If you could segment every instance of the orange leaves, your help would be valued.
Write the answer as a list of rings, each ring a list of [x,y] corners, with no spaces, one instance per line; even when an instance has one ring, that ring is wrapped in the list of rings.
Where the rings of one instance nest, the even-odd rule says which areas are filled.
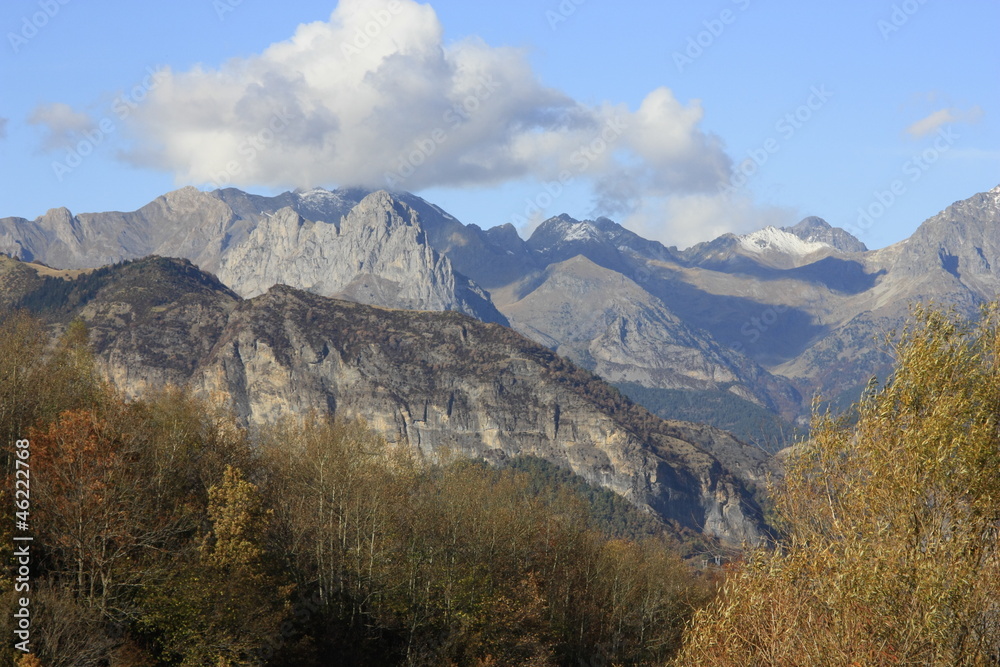
[[[65,411],[57,421],[51,424],[43,431],[32,431],[31,438],[33,445],[33,463],[36,475],[47,490],[49,499],[55,502],[54,510],[66,509],[66,503],[91,504],[104,504],[107,500],[105,492],[117,468],[123,464],[118,449],[118,445],[105,422],[87,410]]]

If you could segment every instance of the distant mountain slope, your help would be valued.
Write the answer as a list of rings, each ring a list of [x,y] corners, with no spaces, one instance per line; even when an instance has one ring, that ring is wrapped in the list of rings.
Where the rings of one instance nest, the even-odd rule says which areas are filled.
[[[515,328],[613,383],[631,382],[652,388],[706,390],[726,386],[726,390],[776,412],[794,415],[800,402],[797,392],[787,381],[775,377],[733,349],[721,346],[706,333],[687,326],[659,300],[626,276],[599,266],[580,254],[570,259],[549,265],[529,291],[516,302],[505,305],[503,309]]]
[[[0,258],[0,293],[5,304],[34,304],[34,310],[57,325],[79,315],[88,323],[102,366],[119,386],[133,392],[168,382],[185,384],[206,395],[226,396],[247,422],[268,421],[288,412],[327,411],[346,417],[362,417],[393,442],[409,445],[427,455],[446,448],[496,462],[522,454],[536,456],[565,467],[672,522],[733,542],[760,539],[764,527],[748,488],[761,484],[768,465],[765,456],[717,429],[657,419],[596,377],[507,328],[456,314],[383,309],[324,297],[280,285],[246,301],[186,261],[153,257],[73,277],[45,277],[30,265]]]

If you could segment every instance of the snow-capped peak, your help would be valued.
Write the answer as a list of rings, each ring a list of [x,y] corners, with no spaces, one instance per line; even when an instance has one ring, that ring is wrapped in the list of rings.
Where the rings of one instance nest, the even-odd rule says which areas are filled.
[[[563,240],[566,241],[588,240],[598,238],[600,233],[588,221],[579,221],[574,223],[566,223],[562,224]]]
[[[739,237],[740,246],[747,251],[755,253],[763,253],[767,251],[774,251],[789,255],[804,256],[822,249],[833,247],[829,244],[816,241],[812,242],[804,240],[793,234],[771,226]]]

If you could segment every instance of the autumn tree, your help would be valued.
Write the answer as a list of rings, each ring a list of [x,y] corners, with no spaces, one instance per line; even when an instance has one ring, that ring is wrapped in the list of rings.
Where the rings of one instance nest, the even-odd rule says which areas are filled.
[[[360,421],[344,421],[317,415],[288,417],[262,429],[258,436],[268,476],[265,485],[267,497],[274,513],[272,536],[276,551],[282,553],[284,567],[294,576],[297,589],[318,597],[320,608],[305,616],[296,631],[320,637],[318,650],[332,652],[347,662],[360,662],[362,654],[377,655],[391,641],[370,642],[370,628],[379,626],[376,610],[386,597],[386,572],[400,567],[399,555],[391,538],[409,496],[414,473],[412,460],[405,451],[391,451],[383,439]]]
[[[32,521],[40,554],[38,582],[47,593],[38,596],[41,655],[48,662],[59,665],[66,654],[111,651],[119,641],[112,639],[113,627],[132,622],[137,616],[136,592],[143,585],[147,568],[179,532],[179,523],[171,513],[161,512],[151,498],[143,458],[145,441],[136,435],[142,431],[130,420],[130,406],[109,400],[99,414],[86,410],[68,410],[50,425],[30,430],[33,510]],[[67,653],[64,647],[72,645],[87,646]]]
[[[13,561],[14,498],[14,470],[15,441],[27,436],[27,429],[37,419],[37,386],[42,379],[39,373],[45,341],[44,331],[40,322],[23,311],[9,315],[0,322],[0,464],[5,472],[0,483],[0,505],[3,509],[0,525],[0,560],[6,565]],[[6,566],[0,574],[0,590],[7,609],[13,608],[15,597],[11,569]],[[0,647],[0,660],[12,665],[17,655],[8,642]],[[6,636],[12,636],[13,620],[8,613],[0,622],[0,630]]]
[[[74,409],[91,409],[97,406],[113,392],[98,372],[94,355],[90,345],[89,331],[82,319],[73,319],[55,342],[54,347],[46,357],[44,364],[40,370],[40,382],[37,386],[42,420],[51,420],[62,411]]]
[[[914,323],[899,336],[896,372],[882,388],[873,385],[858,407],[859,419],[854,427],[823,413],[815,417],[812,440],[799,446],[788,458],[786,476],[774,492],[786,537],[776,550],[752,552],[743,565],[733,569],[719,602],[700,613],[688,635],[680,664],[703,665],[874,665],[919,664],[962,665],[995,664],[1000,660],[1000,419],[1000,310],[991,304],[974,323],[945,312],[918,308]]]
[[[106,421],[86,409],[66,412],[46,429],[31,431],[33,486],[35,498],[36,525],[44,538],[44,545],[51,558],[52,572],[71,586],[76,596],[104,613],[114,597],[117,567],[133,554],[141,531],[135,506],[140,494],[137,488],[141,483],[131,468],[133,455]]]

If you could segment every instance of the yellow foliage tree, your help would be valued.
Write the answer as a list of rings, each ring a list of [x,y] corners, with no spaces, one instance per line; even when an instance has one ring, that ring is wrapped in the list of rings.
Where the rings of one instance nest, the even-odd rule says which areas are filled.
[[[731,573],[720,600],[697,614],[677,663],[695,665],[975,665],[1000,663],[1000,373],[1000,307],[991,304],[975,322],[932,309],[916,308],[914,324],[903,331],[896,346],[897,369],[882,389],[872,386],[858,406],[859,419],[854,427],[822,414],[815,418],[812,439],[788,456],[785,479],[773,490],[786,537],[775,551],[755,551]]]
[[[244,571],[251,572],[259,567],[262,551],[253,537],[261,534],[266,516],[261,507],[262,503],[256,487],[244,479],[240,470],[228,465],[224,470],[222,483],[209,489],[208,516],[214,527],[201,546],[202,560],[209,566],[226,571]]]

